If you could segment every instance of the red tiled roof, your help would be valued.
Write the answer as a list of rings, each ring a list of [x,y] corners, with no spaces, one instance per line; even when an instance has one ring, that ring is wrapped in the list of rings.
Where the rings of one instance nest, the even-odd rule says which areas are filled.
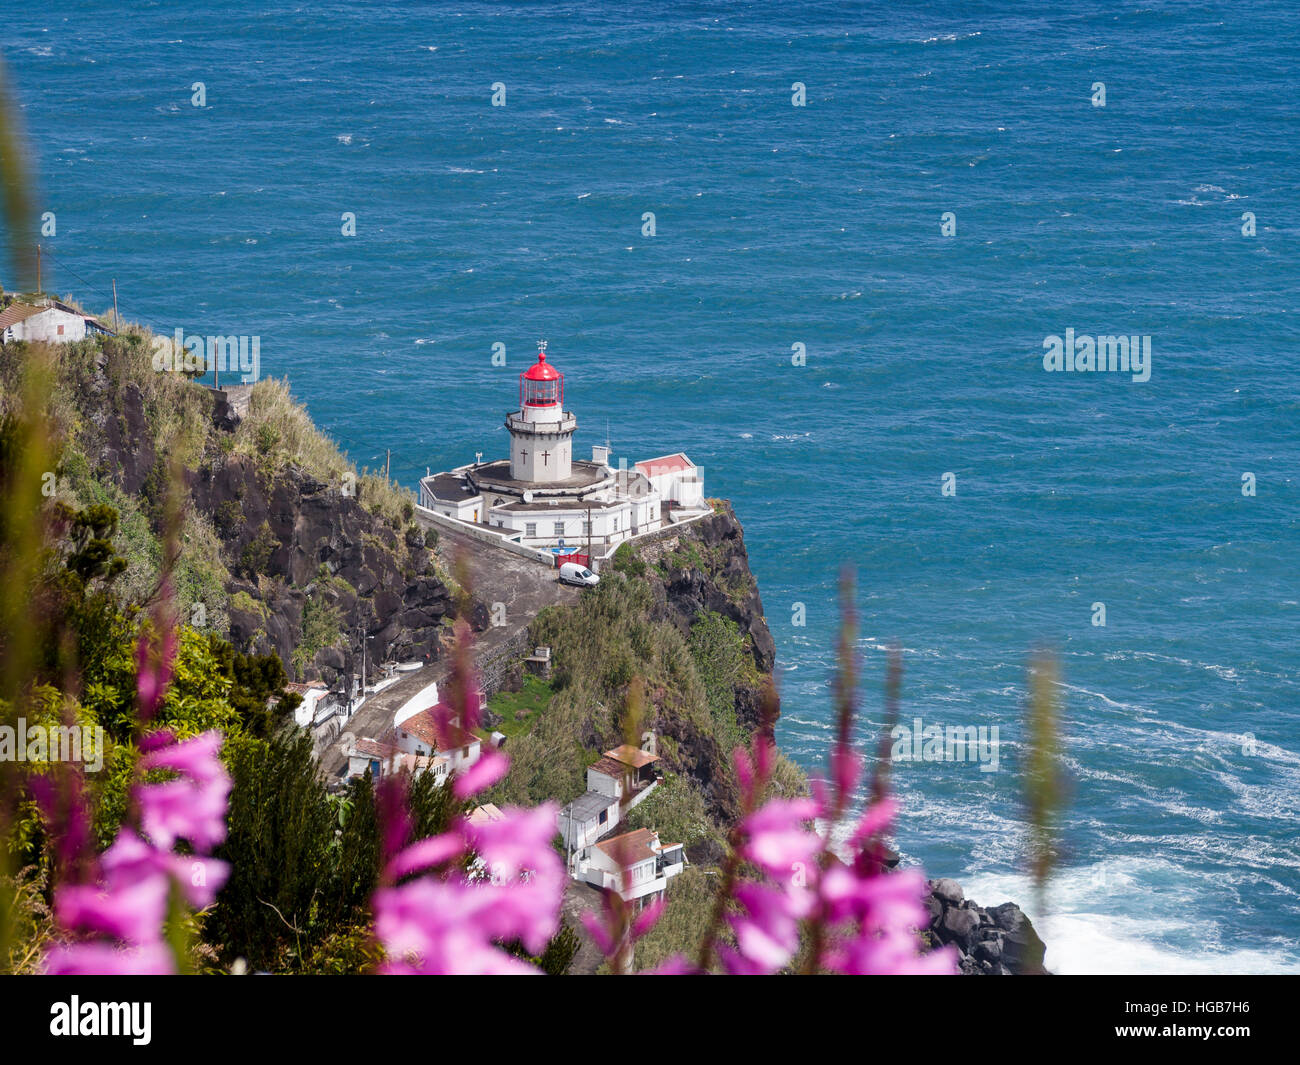
[[[494,804],[486,803],[475,808],[468,816],[468,820],[475,825],[503,821],[505,817],[504,813]]]
[[[628,773],[628,766],[610,757],[603,757],[587,767],[613,779],[621,779]]]
[[[480,742],[476,736],[457,725],[449,724],[443,730],[446,735],[447,744],[439,743],[433,707],[412,715],[404,720],[398,727],[431,747],[435,751],[448,750]]]
[[[651,843],[657,840],[657,833],[649,829],[640,829],[594,844],[616,862],[626,867],[654,857],[658,854],[652,847]]]
[[[655,458],[641,461],[635,464],[635,469],[649,476],[667,473],[682,472],[688,469],[695,469],[694,465],[684,453],[675,453]]]
[[[357,754],[372,757],[386,758],[395,751],[391,745],[386,745],[369,738],[362,738],[354,741],[353,752]]]
[[[659,756],[632,746],[628,744],[624,744],[603,753],[605,757],[638,769],[659,760]]]
[[[15,303],[0,313],[0,331],[10,326],[42,312],[49,308],[41,307],[34,307],[19,303]]]

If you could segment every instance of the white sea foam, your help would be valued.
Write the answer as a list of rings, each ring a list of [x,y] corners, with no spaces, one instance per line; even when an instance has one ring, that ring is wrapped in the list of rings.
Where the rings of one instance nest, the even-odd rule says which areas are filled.
[[[1279,943],[1276,948],[1221,948],[1216,946],[1227,929],[1217,927],[1193,897],[1181,898],[1174,885],[1185,879],[1178,868],[1160,859],[1128,859],[1061,871],[1049,884],[1045,914],[1036,911],[1031,883],[1027,877],[1005,874],[971,874],[960,879],[967,896],[986,908],[1014,900],[1030,917],[1047,947],[1045,964],[1057,974],[1237,974],[1300,973],[1300,950]]]

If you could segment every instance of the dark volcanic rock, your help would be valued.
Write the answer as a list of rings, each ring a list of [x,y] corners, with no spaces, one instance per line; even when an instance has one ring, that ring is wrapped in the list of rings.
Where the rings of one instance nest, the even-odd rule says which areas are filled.
[[[943,942],[955,944],[967,950],[979,925],[979,916],[971,910],[954,907],[948,907],[935,929]]]
[[[319,650],[308,671],[328,675],[348,671],[359,654],[360,631],[376,637],[369,647],[378,660],[390,653],[423,660],[439,655],[444,620],[456,613],[451,595],[435,573],[419,529],[396,530],[366,508],[352,484],[330,483],[292,465],[275,468],[245,454],[232,454],[227,442],[241,421],[226,395],[194,384],[195,393],[206,406],[209,435],[198,466],[185,474],[193,506],[213,523],[223,561],[233,578],[226,585],[230,638],[240,652],[277,653],[293,675],[293,651],[301,641],[305,589],[337,615],[340,636],[336,646]],[[156,452],[152,424],[156,415],[138,384],[120,380],[102,358],[84,386],[85,447],[102,472],[128,494],[146,497],[156,508],[164,482],[164,456]]]
[[[1014,974],[1041,975],[1047,973],[1044,964],[1046,947],[1027,916],[1014,903],[1005,903],[992,911],[996,926],[1006,932],[1003,941],[1002,961]]]
[[[932,881],[929,886],[932,894],[938,898],[946,905],[960,905],[964,900],[964,892],[960,885],[954,879],[942,878]]]
[[[117,394],[115,408],[109,410],[103,420],[103,444],[99,461],[108,469],[113,480],[129,495],[139,494],[154,468],[157,459],[144,405],[144,397],[138,385],[130,381]]]
[[[945,878],[929,882],[929,891],[922,901],[926,909],[929,929],[940,943],[955,947],[959,952],[959,971],[964,974],[985,975],[1048,975],[1044,964],[1046,947],[1035,931],[1029,919],[1017,905],[1009,902],[987,909],[965,898],[962,888],[956,881]]]

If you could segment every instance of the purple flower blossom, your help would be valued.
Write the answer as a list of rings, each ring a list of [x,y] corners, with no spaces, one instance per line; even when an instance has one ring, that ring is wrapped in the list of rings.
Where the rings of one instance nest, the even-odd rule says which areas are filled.
[[[212,732],[179,743],[155,736],[137,765],[140,775],[157,768],[180,772],[180,778],[158,783],[136,783],[132,793],[143,835],[129,824],[122,825],[112,845],[99,857],[93,883],[63,883],[54,891],[53,910],[58,925],[73,938],[50,949],[44,959],[45,972],[71,974],[171,973],[177,965],[163,934],[172,889],[176,888],[196,909],[211,905],[228,874],[228,866],[201,853],[225,838],[225,809],[231,781],[219,759],[221,734]],[[188,840],[197,853],[188,857],[171,852],[178,839]]]
[[[565,880],[562,863],[549,844],[556,831],[556,808],[552,803],[532,809],[505,808],[503,820],[476,825],[460,817],[450,832],[414,843],[395,854],[385,866],[385,886],[374,893],[375,933],[390,958],[380,971],[390,974],[503,974],[539,971],[502,950],[498,944],[519,941],[530,953],[540,953],[558,929]],[[457,867],[438,877],[425,872],[472,850],[480,860],[468,871]],[[397,882],[417,871],[426,874],[403,884]]]

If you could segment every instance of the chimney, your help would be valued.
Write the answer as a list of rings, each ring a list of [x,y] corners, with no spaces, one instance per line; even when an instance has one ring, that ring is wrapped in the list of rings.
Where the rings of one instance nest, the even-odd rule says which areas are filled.
[[[593,445],[592,452],[592,461],[597,464],[604,466],[608,465],[610,449],[608,445]]]

